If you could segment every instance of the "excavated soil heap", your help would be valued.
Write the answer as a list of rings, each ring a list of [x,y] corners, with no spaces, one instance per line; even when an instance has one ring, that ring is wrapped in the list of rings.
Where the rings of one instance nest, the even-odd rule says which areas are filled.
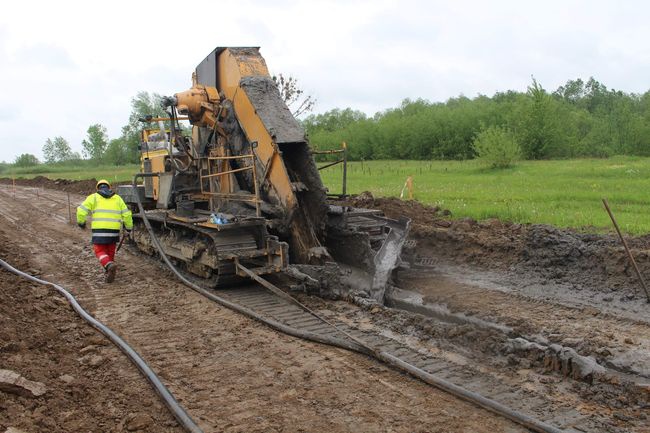
[[[78,181],[66,179],[55,179],[53,180],[43,176],[38,176],[31,179],[25,179],[21,178],[15,179],[16,185],[38,188],[56,189],[72,193],[89,194],[95,191],[97,179],[82,180]],[[0,183],[11,185],[13,181],[11,178],[0,178]]]
[[[454,220],[450,218],[451,213],[438,207],[427,206],[412,200],[402,200],[395,198],[374,198],[371,193],[365,192],[338,203],[358,207],[381,209],[389,218],[407,217],[412,219],[411,238],[418,241],[417,254],[424,257],[430,257],[440,262],[452,262],[456,264],[465,264],[481,268],[533,275],[544,280],[567,285],[579,289],[586,286],[605,292],[624,287],[635,287],[639,284],[620,242],[616,235],[582,233],[572,229],[563,229],[541,224],[519,224],[492,219],[479,222],[469,218]],[[626,238],[642,274],[650,275],[650,235]]]

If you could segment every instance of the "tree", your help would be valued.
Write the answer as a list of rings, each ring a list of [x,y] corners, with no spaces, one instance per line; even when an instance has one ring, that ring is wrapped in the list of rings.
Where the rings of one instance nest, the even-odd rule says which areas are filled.
[[[350,125],[366,118],[366,116],[363,112],[349,108],[342,110],[337,108],[318,115],[310,115],[301,122],[309,135],[312,131],[321,130],[331,132],[343,129]]]
[[[509,168],[521,155],[521,150],[514,135],[506,128],[499,126],[491,126],[476,135],[473,143],[473,147],[476,153],[478,159],[487,163],[493,168]]]
[[[123,137],[121,137],[116,139],[110,140],[104,155],[104,160],[109,163],[115,165],[122,165],[134,162],[137,162],[138,155],[136,147],[129,147],[129,142]]]
[[[120,146],[125,146],[128,151],[129,158],[129,162],[138,162],[138,154],[137,149],[140,142],[140,132],[143,127],[143,123],[138,120],[148,115],[155,117],[167,117],[167,113],[164,110],[161,103],[162,97],[160,94],[141,91],[131,100],[131,106],[132,108],[127,125],[122,128],[122,135],[120,139],[124,141]]]
[[[76,152],[72,151],[67,141],[62,137],[58,136],[53,139],[48,138],[42,149],[45,161],[48,163],[60,162],[80,159],[80,155]]]
[[[36,156],[30,154],[25,153],[15,158],[14,165],[17,167],[25,167],[38,165],[40,163]]]
[[[99,124],[90,125],[87,131],[87,139],[82,140],[83,152],[85,157],[98,161],[102,159],[106,150],[108,143],[108,138],[105,126]]]
[[[553,94],[560,97],[566,101],[574,104],[578,104],[585,96],[585,88],[584,83],[582,79],[579,78],[575,80],[569,80],[564,86],[560,86]]]
[[[292,112],[295,118],[301,115],[312,111],[315,105],[316,101],[311,95],[306,95],[303,90],[298,87],[298,80],[290,76],[286,77],[279,73],[276,77],[275,74],[272,78],[275,84],[278,89],[283,100]]]
[[[558,102],[544,90],[542,86],[533,78],[532,85],[528,87],[528,93],[529,99],[527,104],[524,109],[520,132],[521,147],[527,159],[536,159],[547,158],[553,156],[562,156],[554,153],[560,146],[560,135],[558,125],[558,117],[559,110],[557,106]]]
[[[57,159],[53,140],[49,138],[47,138],[45,143],[42,148],[42,151],[44,159],[46,163],[51,163],[56,162]]]

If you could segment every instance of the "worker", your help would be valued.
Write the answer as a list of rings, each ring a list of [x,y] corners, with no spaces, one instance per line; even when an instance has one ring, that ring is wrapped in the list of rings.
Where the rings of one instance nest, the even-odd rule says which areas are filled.
[[[96,192],[88,196],[85,200],[77,209],[77,223],[80,228],[85,229],[87,216],[92,216],[92,241],[94,252],[105,271],[105,281],[109,283],[114,281],[117,269],[114,259],[116,249],[116,245],[119,239],[122,224],[129,235],[133,227],[132,213],[121,197],[113,192],[109,182],[103,179],[96,183]]]

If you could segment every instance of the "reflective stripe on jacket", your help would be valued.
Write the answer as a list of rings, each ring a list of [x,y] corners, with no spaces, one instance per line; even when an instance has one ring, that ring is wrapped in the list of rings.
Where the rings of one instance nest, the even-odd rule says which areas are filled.
[[[133,228],[132,214],[120,196],[115,194],[108,198],[104,197],[97,192],[88,196],[84,202],[77,209],[77,222],[80,224],[85,223],[88,216],[92,216],[92,242],[96,244],[107,244],[117,242],[122,224],[129,230]]]

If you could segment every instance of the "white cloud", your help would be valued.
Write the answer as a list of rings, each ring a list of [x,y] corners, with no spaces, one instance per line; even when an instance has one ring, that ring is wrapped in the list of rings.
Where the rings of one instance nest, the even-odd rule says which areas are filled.
[[[511,89],[524,90],[533,74],[546,89],[555,89],[569,79],[593,76],[609,87],[634,92],[649,90],[650,54],[645,45],[650,36],[650,28],[645,22],[649,7],[642,1],[623,2],[574,0],[535,3],[503,0],[499,1],[353,0],[279,1],[243,0],[235,2],[194,1],[186,4],[164,0],[153,2],[114,1],[110,2],[64,1],[54,2],[26,0],[5,4],[0,20],[0,124],[4,135],[0,143],[0,160],[11,160],[23,151],[38,154],[45,138],[62,135],[78,150],[88,126],[98,122],[107,126],[110,137],[118,136],[129,115],[131,98],[140,90],[169,94],[188,88],[192,69],[216,46],[260,46],[271,71],[296,76],[304,89],[318,99],[317,111],[350,107],[371,113],[398,105],[405,98],[423,98],[439,102],[463,93],[469,97]]]

